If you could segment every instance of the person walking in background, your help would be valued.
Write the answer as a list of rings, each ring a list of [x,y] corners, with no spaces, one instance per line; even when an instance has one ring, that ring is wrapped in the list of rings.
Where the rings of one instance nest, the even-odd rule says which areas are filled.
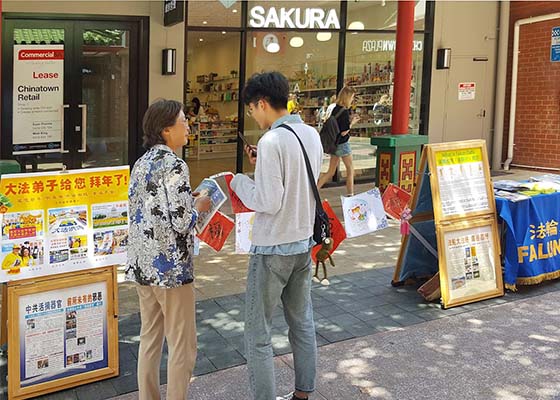
[[[351,119],[349,109],[354,99],[355,94],[355,90],[349,86],[344,86],[339,93],[336,100],[336,104],[328,116],[337,116],[337,120],[340,132],[337,138],[337,148],[334,154],[330,154],[330,161],[328,171],[321,174],[318,184],[319,188],[323,187],[325,183],[332,179],[337,169],[341,159],[346,167],[346,183],[347,195],[354,195],[354,173],[352,153],[349,142],[350,134],[350,130],[355,123],[359,120],[359,116],[354,115]]]
[[[199,213],[210,209],[210,198],[191,193],[188,165],[174,153],[186,143],[189,130],[181,102],[169,100],[158,100],[149,107],[143,119],[144,147],[148,150],[135,164],[131,173],[129,191],[130,223],[126,279],[137,283],[141,318],[140,347],[138,357],[138,383],[140,400],[160,399],[159,371],[164,337],[167,341],[169,354],[167,371],[167,400],[185,400],[195,363],[197,350],[196,334],[193,262],[194,228]]]
[[[276,396],[271,335],[272,315],[278,303],[282,302],[285,319],[289,327],[288,337],[293,351],[295,374],[295,392],[283,398],[292,400],[306,399],[315,388],[316,362],[316,341],[310,290],[312,277],[311,248],[315,244],[312,238],[315,213],[315,202],[299,138],[307,152],[315,182],[319,175],[322,158],[322,146],[316,130],[304,123],[299,115],[289,115],[287,108],[289,88],[288,80],[277,71],[253,75],[246,85],[243,94],[243,101],[249,108],[248,113],[257,123],[261,129],[269,129],[258,142],[258,146],[246,146],[245,150],[252,164],[256,164],[254,181],[245,175],[237,174],[230,185],[245,205],[256,212],[254,222],[247,283],[245,319],[245,343],[251,391],[255,400],[275,400]]]

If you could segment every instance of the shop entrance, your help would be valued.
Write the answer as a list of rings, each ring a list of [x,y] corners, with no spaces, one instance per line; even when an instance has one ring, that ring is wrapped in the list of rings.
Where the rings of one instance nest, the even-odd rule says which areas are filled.
[[[3,23],[2,91],[3,103],[1,158],[17,159],[26,171],[56,170],[65,166],[70,169],[124,165],[134,162],[140,151],[140,122],[147,103],[147,69],[142,48],[143,27],[148,25],[143,18],[124,20],[97,20],[93,17],[82,20],[66,17],[59,19],[46,16],[35,18],[18,17],[6,14]]]

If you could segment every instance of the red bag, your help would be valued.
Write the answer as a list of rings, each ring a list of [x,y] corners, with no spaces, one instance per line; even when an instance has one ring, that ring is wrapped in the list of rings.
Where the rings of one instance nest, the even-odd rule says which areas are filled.
[[[343,226],[333,210],[327,200],[324,200],[322,203],[324,211],[325,211],[329,218],[330,226],[330,230],[331,236],[333,240],[333,247],[329,254],[332,254],[337,248],[343,240],[347,238],[346,232]],[[320,244],[313,247],[311,256],[314,263],[317,263],[316,256],[317,252],[322,248]]]
[[[225,179],[227,184],[230,197],[232,209],[234,214],[242,213],[247,212],[251,212],[254,211],[245,206],[239,198],[232,189],[231,186],[231,182],[234,176],[233,174],[229,174],[224,177],[226,178]]]
[[[221,250],[224,244],[235,225],[233,220],[218,211],[215,214],[201,233],[197,235],[199,239],[207,244],[217,252]]]
[[[389,184],[385,190],[382,196],[382,200],[383,204],[386,214],[393,218],[400,221],[402,213],[407,206],[411,199],[412,195],[403,189],[393,184]]]

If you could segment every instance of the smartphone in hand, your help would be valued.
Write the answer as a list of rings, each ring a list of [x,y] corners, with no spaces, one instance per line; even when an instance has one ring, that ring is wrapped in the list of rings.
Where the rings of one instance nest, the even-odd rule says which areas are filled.
[[[241,139],[245,146],[249,146],[247,147],[251,148],[250,153],[252,157],[256,157],[257,156],[257,152],[253,145],[249,144],[248,140],[246,138],[241,131],[238,131],[238,135]]]

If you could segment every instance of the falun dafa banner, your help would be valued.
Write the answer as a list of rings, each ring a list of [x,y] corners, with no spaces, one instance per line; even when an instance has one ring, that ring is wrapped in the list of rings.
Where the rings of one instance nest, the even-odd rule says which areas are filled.
[[[129,166],[48,173],[37,173],[4,175],[0,181],[0,221],[2,232],[0,242],[1,260],[0,282],[24,279],[125,263],[128,234],[128,196]]]

